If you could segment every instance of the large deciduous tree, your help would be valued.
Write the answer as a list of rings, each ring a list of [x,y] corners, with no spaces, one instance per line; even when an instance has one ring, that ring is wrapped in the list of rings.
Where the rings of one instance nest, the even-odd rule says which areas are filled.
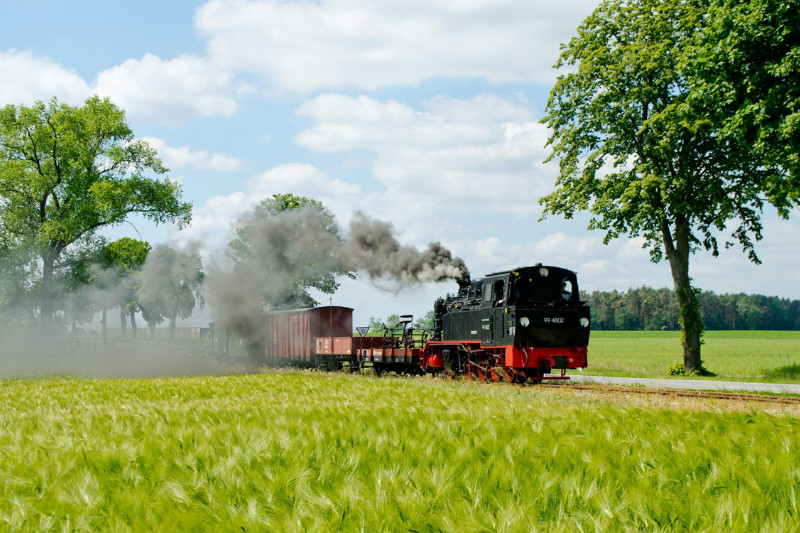
[[[703,326],[689,268],[690,255],[702,247],[717,256],[720,237],[728,247],[738,242],[753,261],[758,262],[753,243],[762,237],[761,213],[766,202],[772,203],[784,218],[798,201],[797,111],[798,69],[797,10],[784,10],[778,1],[753,1],[731,11],[737,4],[727,0],[606,0],[580,26],[575,37],[564,47],[555,67],[566,69],[553,87],[543,121],[552,129],[550,160],[558,160],[561,169],[554,192],[540,200],[545,214],[561,214],[570,219],[577,211],[588,210],[592,215],[588,228],[605,230],[605,242],[624,234],[644,237],[652,261],[668,260],[680,306],[684,363],[686,371],[703,371],[700,350]],[[758,48],[763,35],[770,35],[769,57]],[[756,24],[758,10],[776,26]],[[737,29],[727,42],[724,38],[732,26]]]
[[[252,364],[257,365],[263,361],[265,350],[264,325],[264,311],[296,307],[310,307],[316,304],[311,290],[331,295],[338,288],[337,275],[354,275],[343,266],[336,252],[341,246],[341,238],[334,217],[319,201],[290,194],[276,194],[262,202],[238,220],[234,239],[229,242],[227,252],[231,264],[212,263],[208,280],[208,293],[215,322],[219,325],[230,328],[243,338]]]
[[[0,110],[0,218],[5,241],[34,250],[41,263],[41,284],[40,315],[43,328],[50,331],[54,314],[53,297],[53,268],[64,251],[71,246],[92,241],[100,228],[121,224],[130,214],[138,214],[157,223],[173,221],[183,224],[190,220],[191,205],[181,201],[180,186],[167,179],[158,179],[147,175],[162,175],[167,172],[155,150],[144,141],[135,139],[122,110],[109,101],[95,96],[88,99],[83,106],[74,107],[53,99],[47,104],[39,101],[32,105],[9,105]]]

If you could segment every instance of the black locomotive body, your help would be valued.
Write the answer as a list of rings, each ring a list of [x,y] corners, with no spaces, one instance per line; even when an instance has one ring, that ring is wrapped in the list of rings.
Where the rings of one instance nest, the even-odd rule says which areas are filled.
[[[563,268],[538,265],[494,273],[480,279],[461,281],[458,294],[446,300],[438,300],[435,306],[435,328],[429,364],[435,366],[441,361],[442,367],[457,373],[464,373],[482,379],[497,379],[500,374],[511,380],[542,379],[554,369],[578,368],[585,367],[590,328],[589,307],[580,300],[577,277],[574,272]]]

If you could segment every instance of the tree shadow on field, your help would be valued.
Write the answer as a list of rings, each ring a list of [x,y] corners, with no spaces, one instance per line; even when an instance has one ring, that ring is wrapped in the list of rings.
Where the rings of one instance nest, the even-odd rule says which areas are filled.
[[[765,370],[764,375],[766,379],[786,380],[793,381],[800,381],[800,364],[794,364]]]

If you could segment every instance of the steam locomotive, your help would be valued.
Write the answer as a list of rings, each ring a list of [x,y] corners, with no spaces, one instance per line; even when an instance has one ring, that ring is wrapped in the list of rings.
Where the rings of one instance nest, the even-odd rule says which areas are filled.
[[[455,296],[436,300],[434,307],[434,325],[432,331],[412,326],[413,316],[403,314],[399,324],[385,327],[381,335],[367,335],[366,328],[358,328],[358,335],[353,335],[352,308],[332,306],[271,312],[266,315],[263,361],[272,366],[291,365],[337,370],[345,366],[354,372],[368,368],[378,375],[387,372],[411,374],[442,373],[452,376],[466,375],[469,379],[518,382],[565,379],[565,369],[587,367],[587,351],[590,329],[589,307],[580,299],[576,274],[568,269],[539,264],[491,274],[472,280],[466,278],[458,281],[459,289]],[[547,375],[559,370],[560,375]]]

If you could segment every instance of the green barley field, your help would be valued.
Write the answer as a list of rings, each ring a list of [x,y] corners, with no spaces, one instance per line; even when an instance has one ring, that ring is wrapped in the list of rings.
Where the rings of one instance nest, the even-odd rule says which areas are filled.
[[[797,408],[603,395],[554,388],[480,384],[428,378],[376,378],[324,373],[270,373],[234,376],[143,379],[101,379],[51,378],[0,380],[0,531],[17,531],[791,531],[800,531],[800,427]]]
[[[712,379],[791,383],[800,383],[800,331],[707,331],[701,351],[705,367],[717,376]],[[583,373],[595,375],[645,377],[666,377],[668,367],[682,362],[682,351],[679,332],[611,331],[595,331],[591,333],[589,347],[589,366]]]

